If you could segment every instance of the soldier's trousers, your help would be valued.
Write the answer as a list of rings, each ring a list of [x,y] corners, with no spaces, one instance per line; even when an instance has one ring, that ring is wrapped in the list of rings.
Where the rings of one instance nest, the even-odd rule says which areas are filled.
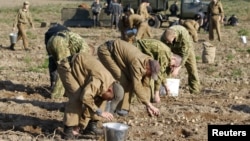
[[[221,19],[220,15],[213,15],[215,16],[211,16],[209,22],[209,40],[214,40],[214,29],[215,29],[218,36],[218,40],[221,41],[221,37],[220,24],[220,17]]]
[[[112,51],[112,49],[105,43],[98,48],[98,52],[97,53],[99,58],[102,63],[110,72],[115,79],[118,80],[123,87],[125,92],[124,96],[123,101],[119,104],[117,109],[120,109],[129,110],[131,101],[133,96],[132,89],[133,88],[131,83],[128,79],[128,78],[122,70],[120,69],[115,60],[112,56],[113,56]]]
[[[17,40],[18,42],[21,38],[23,41],[23,45],[26,50],[28,47],[28,41],[26,33],[26,25],[24,24],[19,23],[18,25],[17,23],[18,33]]]
[[[147,22],[143,22],[139,25],[140,26],[136,28],[138,29],[136,36],[137,41],[139,39],[148,38],[152,37],[151,33],[150,28]]]
[[[70,65],[68,61],[61,61],[61,62],[58,66],[57,70],[64,87],[66,92],[66,96],[67,96],[69,100],[68,101],[65,105],[65,108],[63,121],[64,125],[69,126],[77,126],[79,125],[85,128],[90,120],[101,120],[99,116],[98,116],[88,107],[83,105],[81,98],[82,96],[82,89],[74,77],[71,73],[71,70]],[[100,109],[104,109],[103,104],[104,106],[105,102],[101,103],[96,103],[97,106],[102,105]]]
[[[199,24],[197,23],[194,25],[190,23],[185,23],[185,26],[189,32],[192,37],[194,42],[197,42],[198,40],[198,36],[197,32],[199,28]]]
[[[93,22],[94,26],[100,26],[99,20],[99,16],[100,14],[99,13],[95,13],[95,15],[93,12],[93,20],[94,24]]]
[[[113,25],[115,25],[115,29],[118,29],[119,18],[119,14],[112,14],[111,17],[111,27],[112,29]]]
[[[187,60],[185,64],[186,69],[188,73],[188,79],[189,89],[190,93],[199,93],[200,91],[200,82],[198,72],[196,61],[196,58],[195,53],[193,47],[191,50],[190,48],[189,54]]]
[[[50,84],[51,93],[51,97],[52,99],[56,98],[60,98],[63,97],[63,96],[65,92],[64,88],[59,76],[58,77],[57,69],[57,65],[53,57],[51,55],[49,58],[49,66],[50,80],[51,86]]]

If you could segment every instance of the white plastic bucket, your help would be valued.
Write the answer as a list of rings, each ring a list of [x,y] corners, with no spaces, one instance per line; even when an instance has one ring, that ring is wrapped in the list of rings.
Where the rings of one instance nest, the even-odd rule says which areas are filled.
[[[169,90],[169,95],[172,96],[178,96],[179,92],[180,79],[178,79],[168,78],[166,84],[167,82],[167,86]]]
[[[241,36],[242,41],[245,45],[247,42],[246,36]]]
[[[9,34],[10,40],[10,42],[11,44],[16,43],[17,39],[17,33],[11,33]]]
[[[103,124],[104,130],[104,137],[105,141],[125,141],[128,133],[128,130],[129,126],[125,124],[112,122],[108,122],[110,123],[105,123]]]

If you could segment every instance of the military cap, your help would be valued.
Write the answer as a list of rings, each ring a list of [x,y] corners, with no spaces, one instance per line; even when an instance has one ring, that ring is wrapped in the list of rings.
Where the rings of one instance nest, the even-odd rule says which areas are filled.
[[[28,1],[24,1],[23,5],[29,5],[29,2]]]

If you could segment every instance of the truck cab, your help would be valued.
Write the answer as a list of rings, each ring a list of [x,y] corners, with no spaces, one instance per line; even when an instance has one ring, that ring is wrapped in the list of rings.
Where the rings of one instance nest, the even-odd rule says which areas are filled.
[[[210,2],[210,0],[181,0],[180,12],[180,16],[178,16],[182,19],[193,19],[196,13],[197,14],[199,12],[203,12],[205,14],[207,13],[207,9]]]

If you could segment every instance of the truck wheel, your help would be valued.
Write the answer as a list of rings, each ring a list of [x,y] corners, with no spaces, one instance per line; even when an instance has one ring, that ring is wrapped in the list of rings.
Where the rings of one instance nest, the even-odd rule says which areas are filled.
[[[148,23],[150,27],[159,28],[161,26],[161,22],[156,15],[155,17],[154,15],[154,19],[152,18],[148,20]]]

